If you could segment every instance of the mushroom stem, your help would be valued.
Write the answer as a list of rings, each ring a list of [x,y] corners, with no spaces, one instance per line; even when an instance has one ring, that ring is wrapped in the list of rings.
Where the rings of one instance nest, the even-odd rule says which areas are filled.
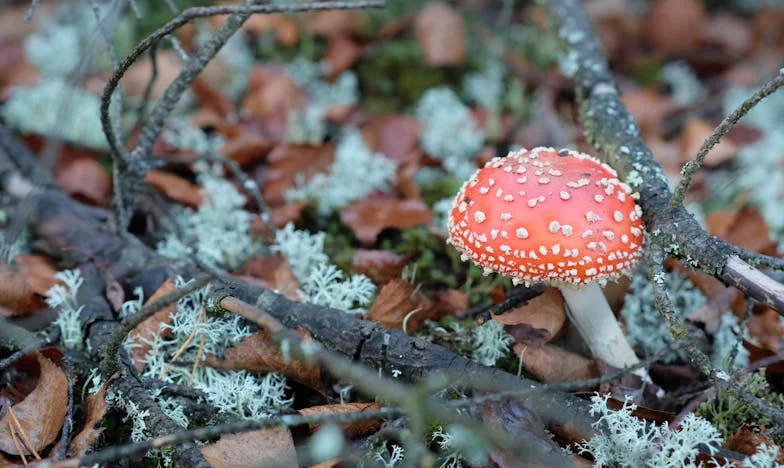
[[[568,316],[588,346],[594,356],[602,360],[609,365],[621,369],[636,365],[640,362],[634,351],[626,339],[601,289],[596,282],[591,282],[579,287],[567,286],[559,288],[566,302]]]

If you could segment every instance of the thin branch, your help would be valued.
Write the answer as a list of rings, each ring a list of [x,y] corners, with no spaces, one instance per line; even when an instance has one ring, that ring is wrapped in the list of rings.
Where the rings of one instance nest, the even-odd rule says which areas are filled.
[[[682,178],[669,201],[669,207],[675,207],[681,205],[694,175],[702,166],[707,155],[723,136],[727,134],[737,123],[743,117],[755,106],[765,98],[784,86],[784,68],[778,75],[760,88],[751,96],[743,102],[740,106],[727,116],[723,120],[706,139],[698,151],[694,159],[687,162],[681,170]]]
[[[776,310],[780,315],[784,315],[784,286],[742,260],[735,255],[731,255],[726,263],[723,274],[729,281],[730,285],[734,286],[745,293],[755,298],[761,303]]]
[[[205,275],[189,283],[183,287],[161,297],[154,302],[145,306],[138,312],[125,319],[113,333],[109,339],[104,352],[104,357],[99,367],[102,375],[107,376],[112,375],[118,368],[117,355],[123,342],[128,334],[142,322],[164,308],[175,303],[183,297],[195,291],[204,287],[213,278],[209,275]]]
[[[283,415],[273,416],[260,420],[246,420],[185,431],[181,431],[161,436],[139,443],[111,447],[96,453],[77,458],[73,458],[52,464],[52,468],[77,468],[81,466],[91,466],[97,464],[103,464],[122,459],[131,459],[151,449],[156,449],[185,442],[210,439],[226,434],[238,433],[276,427],[293,427],[305,425],[330,423],[341,424],[347,424],[370,420],[398,417],[401,413],[399,409],[391,408],[381,408],[374,410],[331,414],[291,415]]]

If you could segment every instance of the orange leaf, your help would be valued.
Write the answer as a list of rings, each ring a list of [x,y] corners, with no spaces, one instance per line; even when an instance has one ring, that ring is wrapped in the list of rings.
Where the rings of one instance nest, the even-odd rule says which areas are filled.
[[[161,323],[171,323],[172,316],[176,311],[176,303],[157,311],[154,315],[141,322],[129,335],[130,339],[136,344],[132,351],[132,360],[137,370],[141,371],[144,366],[144,362],[152,346],[145,341],[152,341],[155,335],[161,334],[164,337],[171,335],[171,329],[160,329]],[[161,297],[174,291],[175,289],[174,283],[168,278],[151,297],[145,302],[145,306],[151,304]]]
[[[296,452],[292,436],[288,429],[278,428],[269,428],[237,434],[228,434],[221,436],[219,441],[206,445],[200,449],[202,454],[212,468],[274,467],[279,468],[298,467]]]
[[[442,2],[430,2],[418,15],[415,25],[416,38],[424,50],[425,62],[431,66],[452,66],[461,65],[465,62],[466,48],[466,32],[464,23],[460,14],[447,4]]]
[[[378,198],[374,199],[366,199],[355,202],[341,210],[340,215],[341,221],[352,229],[359,240],[366,246],[374,244],[378,235],[386,228],[393,228],[402,230],[416,226],[429,224],[432,216],[430,209],[422,202],[417,200],[399,200],[391,198]]]
[[[55,176],[58,183],[66,193],[95,205],[102,206],[107,203],[112,190],[110,177],[97,160],[87,157],[77,157],[66,162],[59,164],[55,170]]]
[[[524,306],[512,309],[502,314],[492,316],[494,320],[507,326],[507,330],[515,337],[518,343],[524,343],[536,346],[540,346],[552,340],[561,330],[566,322],[566,316],[563,297],[556,288],[548,287],[543,294],[531,300]]]
[[[261,183],[264,199],[269,205],[275,207],[284,204],[284,193],[290,188],[295,187],[295,181],[300,177],[304,183],[319,172],[326,172],[334,161],[335,144],[326,144],[318,146],[283,144],[276,147],[268,154],[267,159],[269,165],[262,178]]]
[[[239,274],[249,275],[264,280],[271,287],[290,300],[299,301],[300,297],[298,292],[300,286],[297,280],[294,276],[288,263],[281,255],[257,255],[247,261],[238,271]]]
[[[53,442],[59,433],[64,421],[66,413],[68,397],[68,388],[67,379],[64,372],[47,357],[37,353],[36,358],[40,371],[40,376],[34,390],[20,402],[13,406],[13,411],[28,437],[34,449],[39,452]],[[8,454],[19,455],[16,445],[12,441],[9,429],[10,415],[8,411],[0,420],[0,449]],[[25,451],[25,456],[30,452]]]
[[[467,312],[469,304],[469,298],[467,294],[454,288],[438,291],[432,295],[433,308],[433,312],[429,314],[431,320],[436,320],[446,316],[461,317]]]
[[[145,180],[150,185],[170,199],[176,201],[193,208],[198,207],[202,201],[202,195],[199,186],[179,176],[169,172],[158,170],[150,170],[147,174]]]
[[[316,366],[311,366],[299,361],[285,358],[279,346],[271,341],[268,331],[261,329],[252,335],[244,338],[240,343],[227,349],[223,356],[207,355],[205,361],[206,365],[220,369],[235,370],[245,370],[253,372],[279,372],[284,375],[316,389],[322,389],[320,369]],[[304,330],[297,331],[304,339],[311,340],[310,335]]]
[[[726,449],[741,453],[749,456],[754,455],[760,445],[764,444],[770,447],[775,446],[775,442],[766,434],[763,427],[761,431],[756,428],[749,427],[747,424],[743,424],[738,431],[728,437],[725,446]],[[784,454],[780,454],[778,458],[778,462],[784,462]]]
[[[315,406],[298,410],[298,413],[304,416],[323,414],[337,414],[358,412],[378,410],[384,406],[376,402],[367,403],[359,402],[352,402],[353,403],[333,404]],[[376,432],[380,428],[381,424],[379,420],[368,420],[342,425],[343,433],[349,438],[356,437]],[[309,428],[312,433],[318,429],[319,425],[310,424]]]
[[[25,278],[25,279],[35,293],[44,296],[50,288],[59,282],[54,275],[58,272],[47,258],[41,255],[16,255],[13,261],[18,270]]]
[[[363,135],[371,148],[400,163],[408,162],[414,155],[413,151],[418,147],[420,126],[419,122],[414,118],[409,116],[393,114],[372,117],[370,121],[363,129]]]
[[[365,275],[369,277],[377,284],[383,284],[400,277],[405,266],[406,262],[406,258],[387,250],[356,249],[352,261],[352,266],[354,271]]]
[[[84,428],[72,439],[69,449],[73,456],[83,456],[91,450],[104,429],[98,425],[106,414],[108,407],[106,400],[107,381],[104,383],[97,393],[88,395],[84,406],[85,418]]]
[[[343,35],[339,35],[329,38],[323,60],[324,59],[328,65],[328,73],[326,77],[328,80],[332,80],[351,67],[361,55],[361,47],[353,40]]]
[[[221,152],[239,164],[243,166],[261,161],[274,146],[274,142],[270,139],[264,136],[248,131],[243,131],[236,136],[228,140],[221,149]]]
[[[10,269],[4,266],[0,266],[0,315],[5,316],[16,316],[27,315],[44,308],[45,304],[42,297],[33,290],[22,273]]]
[[[522,344],[518,344],[514,346],[515,353],[522,359],[524,367],[544,383],[552,383],[576,381],[596,377],[600,374],[594,360],[582,356],[565,350],[555,345],[546,344],[539,348]]]
[[[406,332],[411,333],[419,329],[426,318],[427,310],[423,310],[423,303],[414,297],[415,286],[403,279],[396,279],[385,284],[379,293],[377,298],[366,315],[367,320],[375,321],[390,329],[403,329],[403,323],[408,315],[409,319],[406,323]]]

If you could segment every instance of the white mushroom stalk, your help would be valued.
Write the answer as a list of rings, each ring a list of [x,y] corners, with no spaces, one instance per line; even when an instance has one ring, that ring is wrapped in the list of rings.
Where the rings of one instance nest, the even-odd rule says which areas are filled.
[[[547,283],[559,288],[566,301],[570,318],[595,357],[614,367],[623,368],[637,365],[639,360],[626,339],[600,288],[607,280],[614,280],[633,269],[642,256],[644,233],[640,209],[629,186],[619,180],[614,170],[591,156],[574,151],[549,148],[535,148],[510,153],[507,157],[496,157],[475,173],[463,186],[456,198],[448,222],[450,241],[468,259],[485,268],[486,273],[495,272],[510,276],[515,283]]]

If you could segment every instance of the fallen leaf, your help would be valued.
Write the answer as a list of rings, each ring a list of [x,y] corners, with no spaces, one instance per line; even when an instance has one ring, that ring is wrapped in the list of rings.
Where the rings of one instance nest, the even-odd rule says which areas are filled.
[[[646,17],[645,30],[648,41],[652,44],[656,51],[666,56],[679,54],[684,55],[696,52],[699,46],[700,36],[707,16],[700,0],[657,0],[649,10]]]
[[[189,207],[194,208],[198,207],[203,200],[201,190],[199,186],[190,182],[186,179],[170,172],[159,170],[149,170],[144,180],[150,185],[168,198]]]
[[[694,158],[707,137],[713,133],[714,127],[707,122],[697,118],[690,118],[685,123],[680,134],[681,163],[686,163]],[[736,155],[738,148],[735,144],[726,139],[722,139],[707,155],[703,165],[706,167],[715,167],[731,159]]]
[[[749,22],[737,15],[724,12],[718,12],[714,14],[711,14],[702,32],[702,41],[706,43],[710,46],[722,49],[733,58],[741,59],[751,46],[752,42],[752,32]]]
[[[755,208],[751,206],[744,206],[737,214],[733,222],[727,230],[722,239],[730,243],[749,250],[771,255],[776,255],[776,246],[770,239],[770,232],[767,223],[761,213]]]
[[[677,104],[668,96],[654,89],[648,88],[643,89],[627,90],[622,94],[621,99],[624,104],[635,119],[641,132],[645,137],[646,142],[653,136],[657,136],[663,133],[663,123],[670,114],[678,108]]]
[[[759,346],[773,352],[780,352],[782,343],[782,335],[784,335],[784,330],[778,314],[774,309],[766,308],[760,312],[755,311],[752,315],[749,322],[748,331],[749,335],[754,339]]]
[[[262,188],[264,199],[271,207],[279,206],[285,203],[284,194],[288,189],[294,187],[299,179],[303,184],[319,172],[327,172],[334,160],[335,152],[335,145],[331,143],[316,146],[308,145],[283,144],[274,148],[267,156],[268,165],[256,180]]]
[[[349,402],[351,403],[332,404],[316,406],[301,409],[296,412],[304,416],[326,414],[334,414],[351,413],[377,410],[383,407],[380,403],[374,402],[367,403],[363,402]],[[379,420],[367,420],[354,423],[344,424],[341,426],[344,434],[347,438],[352,438],[377,432],[382,424]],[[309,429],[311,433],[316,431],[320,427],[315,424],[309,424]]]
[[[0,266],[0,316],[10,317],[15,316],[24,316],[40,310],[46,306],[42,296],[36,293],[27,281],[23,273],[16,271],[4,266]]]
[[[154,101],[162,97],[164,92],[179,74],[183,67],[183,63],[175,51],[170,49],[158,50],[156,55],[157,71],[157,78],[152,88],[150,98]],[[122,80],[123,92],[135,97],[139,98],[143,97],[151,77],[152,69],[152,63],[149,55],[144,55],[135,62],[124,75]]]
[[[274,146],[275,142],[270,138],[250,132],[242,132],[237,136],[229,139],[221,148],[222,153],[242,166],[246,166],[261,161]]]
[[[384,284],[395,279],[400,277],[406,264],[406,257],[398,255],[388,250],[379,250],[357,249],[354,254],[352,261],[352,265],[354,272],[366,275],[377,284]]]
[[[355,41],[344,35],[337,35],[328,38],[327,47],[323,59],[328,65],[328,71],[326,75],[327,80],[333,80],[352,66],[361,55],[361,48]]]
[[[299,301],[299,283],[295,277],[287,261],[280,255],[257,255],[248,260],[236,273],[251,276],[264,280],[271,287],[290,300]]]
[[[566,322],[566,315],[563,296],[556,288],[548,287],[543,294],[536,297],[521,307],[514,308],[500,315],[491,314],[493,319],[502,324],[507,325],[507,329],[515,338],[518,343],[523,343],[535,346],[540,346],[552,340],[561,330]]]
[[[55,178],[62,189],[70,195],[94,205],[103,206],[108,202],[112,189],[111,179],[106,171],[97,160],[89,157],[76,157],[68,161],[60,161],[55,169]]]
[[[299,360],[286,359],[277,343],[272,342],[268,331],[261,329],[255,333],[245,338],[236,345],[227,348],[223,356],[207,355],[204,362],[208,366],[220,369],[233,370],[244,370],[261,373],[272,372],[278,372],[292,379],[316,389],[322,388],[320,369],[318,366],[310,366]],[[299,329],[298,333],[303,339],[313,340],[305,330]]]
[[[465,62],[466,50],[466,29],[461,15],[445,2],[429,2],[416,18],[415,27],[416,39],[423,48],[425,59],[425,63],[431,66],[456,66],[461,65]]]
[[[290,467],[294,468],[298,466],[296,451],[291,433],[288,429],[280,428],[270,428],[236,434],[223,434],[218,441],[201,447],[201,453],[212,468],[261,468],[266,467],[285,468]]]
[[[99,424],[103,419],[107,411],[106,394],[108,382],[104,382],[100,389],[96,393],[88,395],[84,405],[85,421],[82,430],[73,438],[69,447],[70,454],[73,456],[83,456],[89,452],[97,441],[104,429]]]
[[[307,24],[309,31],[315,35],[325,37],[330,37],[339,35],[354,36],[360,32],[360,21],[361,19],[356,11],[348,10],[326,10],[312,13],[309,17]]]
[[[371,117],[371,119],[363,129],[363,136],[373,150],[381,153],[393,160],[401,164],[409,162],[419,144],[420,123],[414,118],[409,116],[394,114],[383,115]]]
[[[298,108],[303,97],[303,93],[291,77],[281,72],[276,72],[266,68],[256,68],[251,71],[252,75],[249,79],[249,88],[243,103],[244,108],[251,117],[262,118],[273,116],[285,117],[289,111]]]
[[[134,344],[131,354],[133,363],[137,370],[142,371],[147,356],[152,346],[147,342],[152,340],[155,336],[159,334],[163,337],[168,337],[171,333],[171,329],[167,328],[161,329],[160,324],[165,323],[169,324],[172,320],[172,316],[176,311],[176,302],[160,310],[139,324],[134,330],[129,333],[129,338]],[[146,306],[153,303],[163,296],[172,292],[176,289],[173,281],[167,279],[149,299],[143,304]]]
[[[26,281],[33,291],[41,296],[45,296],[48,290],[60,281],[55,276],[57,271],[48,258],[42,255],[26,255],[22,254],[14,257],[13,262],[17,269],[24,277]]]
[[[35,389],[21,401],[13,406],[13,410],[20,424],[26,433],[33,448],[39,453],[56,439],[63,424],[67,409],[68,395],[68,387],[66,375],[59,367],[48,358],[37,352],[35,358],[41,371]],[[13,455],[21,455],[13,442],[9,429],[10,413],[6,410],[4,415],[0,420],[0,450]],[[25,455],[31,453],[25,449]]]
[[[543,383],[553,383],[577,381],[597,377],[599,372],[596,364],[593,360],[565,350],[555,345],[546,344],[541,347],[529,346],[522,344],[516,344],[513,349],[515,353],[523,361],[523,366]]]
[[[405,332],[412,333],[419,330],[424,323],[429,308],[427,304],[415,294],[415,286],[403,279],[394,279],[383,286],[365,318],[379,323],[387,329],[402,329],[405,321]]]
[[[363,245],[369,246],[374,244],[378,235],[386,228],[393,228],[403,230],[416,226],[428,224],[432,217],[431,211],[422,201],[414,200],[401,200],[390,198],[377,198],[373,199],[366,199],[355,202],[341,210],[340,215],[341,221],[350,227]]]
[[[437,320],[445,316],[462,317],[468,311],[469,303],[469,298],[467,294],[457,289],[449,288],[450,289],[440,290],[434,293],[431,298],[432,306],[431,312],[428,314],[431,320]]]
[[[766,434],[764,428],[761,429],[752,427],[747,424],[743,424],[736,432],[728,437],[726,442],[723,448],[749,456],[754,455],[758,447],[763,444],[772,447],[776,445],[774,441]],[[778,462],[784,462],[784,454],[780,454],[778,458]]]

